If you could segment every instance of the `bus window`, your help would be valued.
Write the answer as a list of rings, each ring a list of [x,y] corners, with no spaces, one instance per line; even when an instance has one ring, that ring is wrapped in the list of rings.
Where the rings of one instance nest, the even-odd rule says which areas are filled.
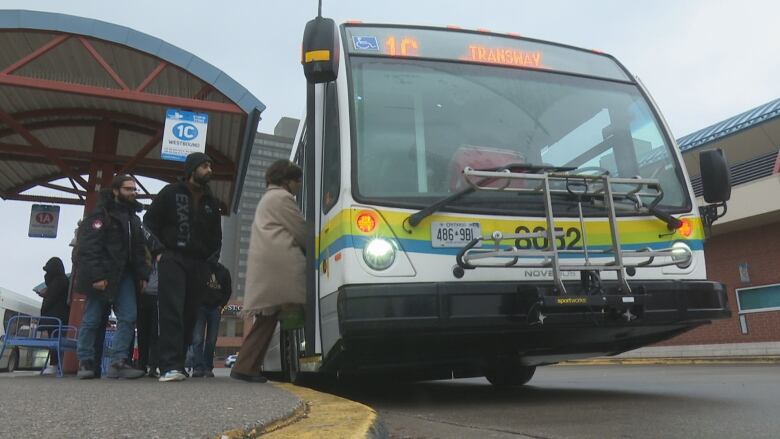
[[[326,91],[325,109],[324,120],[324,136],[322,172],[323,177],[322,188],[322,209],[323,213],[328,213],[335,204],[338,199],[340,190],[340,147],[339,118],[337,89],[335,83],[328,83]]]
[[[304,125],[296,151],[296,153],[292,160],[297,165],[304,170],[302,182],[301,193],[296,195],[296,199],[298,206],[302,213],[306,216],[306,205],[304,196],[306,189],[306,175],[304,161],[304,153],[307,140],[307,133]]]
[[[18,312],[13,311],[9,309],[6,309],[3,318],[3,330],[5,330],[11,318],[19,314]],[[16,327],[12,327],[14,328],[8,328],[9,332],[13,333],[16,332]],[[14,323],[18,325],[18,321]]]

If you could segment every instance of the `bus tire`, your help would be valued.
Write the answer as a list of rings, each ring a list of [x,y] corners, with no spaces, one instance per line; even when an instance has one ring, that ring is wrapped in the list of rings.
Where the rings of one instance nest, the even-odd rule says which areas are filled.
[[[12,349],[10,353],[9,358],[7,369],[8,372],[11,373],[15,371],[18,368],[19,354],[17,349]]]
[[[282,374],[283,380],[292,383],[298,382],[300,374],[299,363],[299,355],[298,330],[282,330],[280,333],[281,341],[280,345],[281,349],[282,369]]]
[[[491,367],[487,370],[485,376],[490,383],[495,387],[499,388],[514,387],[521,386],[529,382],[532,378],[536,370],[536,366],[526,366],[510,363]]]

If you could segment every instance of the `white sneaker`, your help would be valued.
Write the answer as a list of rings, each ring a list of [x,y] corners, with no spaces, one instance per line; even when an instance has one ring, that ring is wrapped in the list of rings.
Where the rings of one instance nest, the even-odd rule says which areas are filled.
[[[186,377],[181,371],[175,370],[170,370],[161,375],[159,379],[160,382],[178,381],[182,381],[186,379]]]
[[[56,375],[58,371],[57,367],[52,365],[48,365],[42,372],[42,375]]]

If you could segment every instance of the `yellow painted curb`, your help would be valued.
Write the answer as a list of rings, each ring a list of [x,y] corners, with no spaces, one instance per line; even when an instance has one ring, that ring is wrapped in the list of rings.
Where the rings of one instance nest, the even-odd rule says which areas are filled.
[[[294,438],[361,438],[384,437],[384,432],[375,411],[368,406],[333,395],[285,383],[277,383],[272,384],[295,395],[302,401],[292,414],[282,419],[273,422],[265,426],[261,426],[247,430],[242,428],[226,431],[216,436],[216,439],[243,439],[256,438],[260,436],[277,439]]]
[[[295,422],[273,430],[268,429],[263,433],[264,437],[279,439],[293,438],[366,438],[378,433],[378,417],[375,411],[368,406],[336,396],[285,383],[273,383],[277,386],[295,395],[302,400],[307,408],[306,413]]]
[[[305,402],[301,402],[290,415],[282,419],[277,420],[265,426],[256,427],[248,430],[241,428],[226,431],[215,437],[217,439],[239,439],[256,438],[259,436],[278,429],[283,428],[296,422],[306,416],[308,408]]]

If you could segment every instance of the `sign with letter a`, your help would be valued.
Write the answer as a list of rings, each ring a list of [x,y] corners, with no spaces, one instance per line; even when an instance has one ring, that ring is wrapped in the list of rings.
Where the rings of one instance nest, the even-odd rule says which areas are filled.
[[[32,206],[29,226],[28,237],[51,238],[56,238],[57,236],[59,214],[60,210],[60,206],[52,205],[33,204]]]

